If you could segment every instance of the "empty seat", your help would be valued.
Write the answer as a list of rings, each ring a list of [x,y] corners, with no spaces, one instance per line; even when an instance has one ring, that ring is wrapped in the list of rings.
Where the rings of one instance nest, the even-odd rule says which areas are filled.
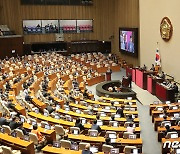
[[[2,151],[3,149],[2,154],[21,154],[20,150],[13,150],[9,147],[5,146],[2,146]]]
[[[15,129],[16,133],[17,133],[17,137],[21,138],[22,140],[24,136],[24,135],[23,131],[20,129]]]
[[[84,150],[86,145],[90,143],[80,142],[79,145],[79,150]]]
[[[61,147],[65,148],[66,149],[70,149],[71,147],[71,142],[67,140],[61,140]]]
[[[96,130],[88,130],[88,135],[92,137],[97,137],[98,135],[98,131]]]
[[[30,141],[34,142],[35,145],[38,145],[39,141],[38,143],[38,139],[37,135],[33,133],[29,133]]]
[[[4,133],[8,134],[9,136],[11,133],[11,128],[9,126],[3,125],[2,126],[3,130],[4,128]]]
[[[110,152],[113,147],[114,146],[103,144],[102,147],[102,151],[107,153],[111,153]]]
[[[133,133],[128,132],[124,132],[123,134],[123,138],[126,139],[130,138],[129,137],[129,135],[133,135]]]
[[[135,149],[137,148],[134,146],[125,146],[124,149],[124,153],[127,154],[131,154],[131,152],[134,148]]]

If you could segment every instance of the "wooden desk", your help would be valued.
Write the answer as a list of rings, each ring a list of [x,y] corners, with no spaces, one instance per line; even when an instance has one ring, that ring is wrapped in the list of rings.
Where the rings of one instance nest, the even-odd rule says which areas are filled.
[[[33,104],[43,111],[46,107],[46,104],[42,102],[34,96],[32,95],[30,95],[34,98],[32,100]]]
[[[26,115],[26,111],[25,108],[20,105],[17,101],[15,96],[13,95],[9,95],[9,99],[11,99],[13,104],[15,105],[15,110],[19,113],[20,113],[25,116]],[[11,94],[12,94],[12,93],[11,92]]]
[[[160,143],[163,137],[164,137],[164,133],[166,130],[166,128],[164,127],[158,127],[158,140]],[[180,126],[171,126],[171,130],[173,127],[178,133],[179,135],[180,133]]]
[[[89,100],[84,100],[87,102],[91,104],[96,104],[102,106],[112,106],[112,104],[110,103],[105,103],[97,101]],[[114,104],[115,107],[120,107],[124,104],[120,102],[120,104]],[[133,108],[137,108],[137,106],[134,102],[133,104],[135,104],[130,106]]]
[[[154,128],[156,132],[158,127],[159,126],[160,126],[162,121],[165,119],[161,118],[157,117],[158,118],[154,118]],[[167,121],[171,121],[171,125],[175,125],[176,119],[172,117],[167,117]]]
[[[101,75],[101,76],[94,77],[90,79],[87,79],[88,86],[91,86],[98,83],[105,81],[105,75]]]
[[[51,144],[53,140],[54,142],[56,139],[56,135],[55,130],[48,130],[41,127],[38,127],[38,129],[42,134],[46,136],[47,141],[51,142]],[[27,123],[23,123],[23,127],[28,130],[31,131],[33,128],[33,126]]]
[[[84,118],[93,120],[96,119],[96,116],[94,115],[81,114],[74,112],[70,111],[66,111],[62,109],[60,109],[57,111],[63,115],[69,115],[75,117],[83,117]],[[100,119],[106,121],[110,121],[111,119],[111,117],[100,117]],[[133,113],[137,114],[137,111],[124,111],[125,114],[135,114]],[[127,120],[124,118],[115,118],[115,120],[120,122],[125,121]],[[136,118],[134,120],[135,122],[140,119]]]
[[[162,106],[164,108],[169,108],[170,105],[173,105],[179,106],[180,104],[180,103],[176,102],[178,103],[174,102],[176,103],[172,103],[169,105],[170,104],[156,104],[158,105],[154,104],[150,104],[150,115],[151,115],[153,110],[158,106]]]
[[[0,133],[0,142],[4,145],[6,145],[12,147],[14,149],[16,149],[21,150],[22,154],[35,154],[34,143],[30,141],[30,142],[19,139],[21,138],[17,138],[7,135],[9,134],[4,134]]]
[[[104,97],[100,97],[101,99],[106,100],[115,101],[120,102],[124,102],[122,103],[127,102],[132,102],[134,104],[135,103],[136,105],[136,100],[130,100],[124,99],[112,98]]]
[[[42,121],[46,121],[52,124],[59,124],[64,126],[64,128],[67,128],[75,126],[75,122],[71,122],[61,119],[56,119],[51,117],[47,117],[41,114],[38,114],[34,112],[29,112],[28,115],[34,117],[32,118],[36,118]],[[125,132],[126,130],[126,128],[124,127],[117,127],[107,126],[103,125],[102,127],[101,125],[101,129],[105,131],[110,131]],[[91,128],[91,124],[86,124],[84,125],[85,129],[89,129]],[[140,127],[136,127],[135,130],[135,132],[139,133],[140,131]],[[123,121],[123,120],[127,120],[124,118],[117,118]]]
[[[160,117],[159,116],[159,114],[163,114],[163,112],[161,111],[152,111],[152,122],[154,122],[154,118]],[[167,110],[167,114],[170,116],[174,116],[174,113],[180,113],[180,109],[176,110]]]
[[[78,151],[70,150],[62,148],[56,148],[48,145],[46,146],[42,149],[43,153],[50,154],[66,154],[64,153],[71,154],[82,154],[82,151],[80,150]],[[104,152],[97,152],[99,153],[95,153],[98,154],[104,154]]]

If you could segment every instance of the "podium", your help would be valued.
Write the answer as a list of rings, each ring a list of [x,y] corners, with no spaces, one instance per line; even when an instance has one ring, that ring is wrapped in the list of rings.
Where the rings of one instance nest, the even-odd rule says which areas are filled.
[[[110,71],[106,72],[106,81],[111,81],[111,73],[113,72],[108,72]]]

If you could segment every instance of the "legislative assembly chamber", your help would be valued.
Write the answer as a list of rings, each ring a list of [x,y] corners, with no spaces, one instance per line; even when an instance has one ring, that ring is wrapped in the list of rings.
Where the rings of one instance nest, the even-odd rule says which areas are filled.
[[[180,54],[178,50],[179,42],[180,13],[179,9],[180,1],[156,0],[0,0],[0,7],[0,154],[180,154],[180,97],[179,88],[180,84],[179,61]]]

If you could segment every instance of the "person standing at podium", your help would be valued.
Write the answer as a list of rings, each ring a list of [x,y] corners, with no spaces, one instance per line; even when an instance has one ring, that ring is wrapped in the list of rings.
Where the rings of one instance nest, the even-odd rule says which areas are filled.
[[[110,67],[108,67],[106,74],[106,79],[107,81],[111,81],[111,75],[112,71]]]
[[[132,75],[129,73],[128,75],[129,87],[132,88]]]

